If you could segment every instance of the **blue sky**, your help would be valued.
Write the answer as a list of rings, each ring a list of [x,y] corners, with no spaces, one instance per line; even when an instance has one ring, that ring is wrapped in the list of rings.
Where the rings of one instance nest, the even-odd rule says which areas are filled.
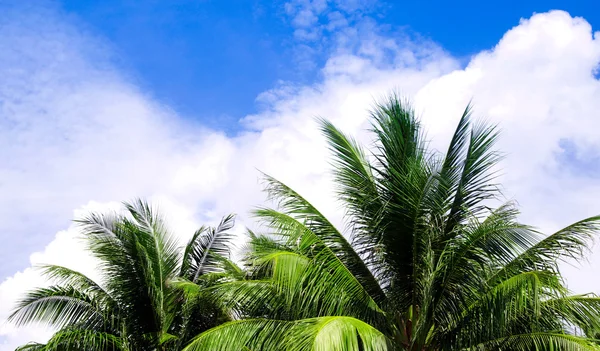
[[[4,351],[31,340],[45,341],[49,331],[35,327],[19,329],[3,322],[16,299],[26,290],[46,283],[33,267],[39,264],[60,264],[94,276],[96,267],[83,248],[72,220],[93,211],[116,210],[121,202],[142,196],[162,208],[178,239],[186,240],[200,224],[215,224],[224,213],[238,213],[238,232],[254,225],[248,210],[265,203],[258,169],[294,187],[342,229],[342,214],[333,196],[327,152],[313,117],[324,117],[369,146],[367,110],[375,98],[395,89],[413,100],[425,126],[433,148],[443,150],[464,107],[472,98],[476,115],[500,126],[502,132],[498,147],[505,155],[501,178],[507,200],[518,200],[524,221],[547,233],[580,219],[600,213],[600,81],[598,77],[600,47],[600,4],[593,1],[407,2],[367,0],[173,1],[0,0],[0,236],[0,351]],[[600,249],[596,248],[585,268],[566,268],[569,285],[577,293],[600,292],[600,281],[588,278],[600,270]]]
[[[226,0],[156,1],[107,0],[103,1],[75,0],[62,0],[61,7],[78,21],[81,28],[105,39],[113,49],[115,62],[125,70],[150,94],[185,116],[202,120],[205,124],[232,132],[238,129],[237,120],[256,109],[254,100],[259,93],[271,88],[280,80],[305,83],[320,79],[319,70],[332,49],[327,32],[317,41],[298,40],[293,34],[295,29],[293,20],[285,10],[285,1]],[[600,25],[600,3],[593,1],[517,1],[513,0],[501,2],[469,1],[452,2],[436,0],[403,2],[395,1],[370,1],[360,9],[362,17],[371,18],[384,27],[380,30],[396,35],[408,35],[430,39],[455,56],[467,61],[470,56],[482,50],[491,49],[508,29],[518,24],[519,19],[554,9],[567,10],[572,16],[583,16],[594,26]],[[304,44],[317,50],[308,58],[297,58],[304,49]],[[328,14],[339,9],[334,5],[327,9]]]

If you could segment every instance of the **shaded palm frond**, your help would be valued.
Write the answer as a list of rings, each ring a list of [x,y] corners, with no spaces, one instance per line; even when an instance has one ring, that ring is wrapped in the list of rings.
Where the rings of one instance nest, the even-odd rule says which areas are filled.
[[[497,271],[490,279],[490,281],[501,279],[521,271],[532,270],[552,270],[558,272],[558,263],[567,259],[577,259],[581,258],[593,240],[594,236],[600,229],[600,216],[595,216],[577,222],[568,226],[541,240],[527,249],[522,253],[518,255],[505,265],[501,266]]]
[[[124,342],[123,339],[108,333],[77,329],[67,329],[56,332],[45,345],[37,344],[26,345],[18,350],[29,351],[39,350],[48,351],[78,351],[82,350],[99,351],[124,351],[128,350],[127,346]]]
[[[23,298],[18,301],[14,310],[8,318],[9,321],[19,326],[34,323],[40,323],[60,328],[68,325],[86,321],[91,324],[102,324],[106,318],[102,305],[87,294],[72,287],[53,286],[46,288],[38,288],[27,293]]]
[[[223,218],[217,227],[201,227],[193,236],[186,246],[183,259],[182,274],[192,281],[196,281],[201,274],[218,271],[221,269],[220,264],[221,260],[219,257],[229,257],[231,241],[234,237],[230,232],[234,225],[235,221],[235,216],[231,214]]]
[[[484,342],[473,348],[479,350],[513,350],[518,351],[541,350],[587,351],[597,351],[598,347],[594,340],[566,334],[547,332],[538,332],[536,333],[518,334],[505,337]]]

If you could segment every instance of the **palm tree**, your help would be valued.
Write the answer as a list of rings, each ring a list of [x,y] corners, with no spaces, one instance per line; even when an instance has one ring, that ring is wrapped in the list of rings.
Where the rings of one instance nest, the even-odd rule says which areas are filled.
[[[277,209],[261,208],[254,213],[271,230],[265,235],[252,234],[246,261],[251,279],[224,283],[211,289],[226,302],[238,301],[237,319],[202,333],[189,344],[185,350],[473,350],[599,350],[590,337],[600,330],[600,298],[595,295],[570,295],[559,270],[561,260],[581,257],[591,236],[600,228],[600,216],[584,219],[550,235],[545,235],[517,221],[518,211],[510,202],[491,208],[500,198],[499,187],[494,182],[495,169],[500,157],[492,148],[497,136],[496,128],[472,122],[469,106],[464,110],[445,156],[428,150],[414,110],[394,95],[372,111],[373,130],[376,140],[374,151],[369,154],[354,140],[326,121],[320,122],[332,152],[337,194],[345,209],[346,231],[339,230],[302,196],[278,180],[265,176],[269,197],[278,202]]]
[[[230,262],[225,258],[229,253],[228,242],[232,239],[229,231],[235,222],[232,215],[226,216],[216,228],[201,227],[192,237],[182,253],[160,217],[152,211],[147,203],[139,200],[130,204],[125,204],[128,215],[104,214],[92,214],[79,222],[90,252],[98,261],[102,279],[97,282],[76,271],[64,267],[51,265],[42,267],[42,272],[55,284],[49,287],[39,288],[29,292],[19,303],[9,319],[18,325],[42,323],[59,329],[46,344],[31,343],[23,346],[19,350],[178,350],[194,336],[229,319],[228,315],[206,294],[196,294],[191,300],[178,288],[171,286],[170,281],[179,278],[189,279],[200,286],[208,286],[228,278],[223,262]]]

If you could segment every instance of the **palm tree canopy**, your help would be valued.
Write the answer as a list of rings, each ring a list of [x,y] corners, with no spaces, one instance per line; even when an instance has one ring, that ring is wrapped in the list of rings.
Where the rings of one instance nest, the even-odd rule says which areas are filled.
[[[263,235],[250,232],[243,270],[228,258],[234,216],[226,216],[217,227],[200,227],[181,251],[162,220],[143,200],[126,205],[126,215],[93,214],[79,221],[90,252],[98,261],[102,279],[97,282],[74,270],[57,266],[44,266],[41,271],[55,284],[28,292],[9,319],[16,324],[43,323],[59,329],[46,344],[29,343],[19,350],[287,350],[599,350],[594,338],[600,334],[600,296],[570,294],[558,268],[562,260],[582,257],[600,225],[600,216],[584,219],[547,236],[518,221],[518,210],[512,202],[502,203],[495,174],[500,156],[493,148],[498,135],[496,128],[472,121],[470,107],[465,108],[445,154],[429,150],[420,124],[411,105],[394,95],[372,109],[373,150],[368,150],[327,121],[319,121],[331,152],[337,196],[345,208],[346,230],[340,230],[302,196],[282,182],[265,175],[267,195],[278,204],[275,208],[258,208],[254,214],[270,230]]]
[[[232,215],[226,216],[216,228],[202,227],[194,234],[184,250],[180,249],[161,218],[146,202],[140,200],[125,205],[126,215],[93,213],[79,221],[89,252],[98,260],[101,279],[98,283],[76,271],[63,267],[50,265],[42,267],[42,273],[53,282],[53,286],[32,290],[19,302],[9,320],[19,325],[41,322],[58,330],[46,345],[33,343],[22,346],[22,350],[178,350],[194,336],[229,319],[228,315],[206,294],[196,294],[191,299],[171,283],[178,280],[189,280],[206,286],[228,279],[222,264],[228,254],[228,245],[231,238],[230,230],[235,222]]]
[[[300,194],[276,179],[265,176],[267,194],[278,203],[277,209],[261,208],[254,213],[271,231],[264,235],[251,234],[251,242],[245,259],[250,279],[222,284],[214,288],[215,296],[232,305],[237,301],[236,320],[199,334],[185,350],[472,350],[598,350],[590,336],[597,335],[600,325],[600,299],[595,294],[571,296],[560,274],[559,265],[566,258],[580,258],[600,224],[600,216],[584,219],[550,235],[545,235],[518,221],[518,210],[511,202],[490,208],[501,199],[494,173],[501,156],[492,148],[498,136],[496,128],[472,121],[470,107],[465,108],[445,155],[428,150],[421,126],[410,105],[393,94],[388,100],[376,105],[372,113],[372,131],[377,141],[371,153],[324,119],[320,123],[331,150],[337,196],[344,206],[347,231],[339,230]]]

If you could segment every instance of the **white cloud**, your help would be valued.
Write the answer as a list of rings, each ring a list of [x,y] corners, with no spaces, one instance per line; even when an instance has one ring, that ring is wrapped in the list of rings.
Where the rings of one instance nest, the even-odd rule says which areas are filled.
[[[442,77],[428,84],[417,94],[417,100],[426,112],[426,118],[437,118],[429,130],[434,134],[447,130],[452,121],[440,122],[439,116],[451,111],[457,112],[473,97],[476,111],[494,122],[499,123],[502,130],[500,149],[506,153],[504,184],[523,206],[524,214],[532,221],[542,223],[555,222],[550,227],[600,212],[600,204],[593,206],[594,196],[599,194],[597,186],[599,174],[584,173],[574,168],[574,164],[559,156],[566,151],[561,148],[562,141],[568,140],[576,150],[584,149],[590,154],[598,154],[600,147],[598,109],[600,105],[600,84],[593,74],[600,60],[600,40],[594,38],[589,24],[580,18],[572,18],[566,13],[558,11],[535,16],[509,31],[492,51],[482,53],[473,58],[466,68]]]
[[[321,63],[331,56],[331,53],[354,52],[357,46],[369,44],[377,37],[376,35],[381,29],[370,16],[378,6],[375,0],[354,0],[350,1],[330,0],[290,0],[284,4],[285,13],[289,18],[291,26],[295,29],[293,35],[296,42],[294,46],[294,59],[299,69],[307,71],[314,71],[320,67]]]
[[[314,124],[314,116],[327,117],[346,131],[366,141],[367,111],[374,99],[395,88],[415,99],[435,147],[443,148],[465,104],[473,97],[476,113],[500,124],[503,131],[500,148],[509,154],[503,164],[506,194],[519,200],[528,222],[550,230],[585,216],[600,213],[598,173],[579,171],[578,165],[560,156],[566,139],[577,154],[600,155],[600,124],[596,115],[600,102],[599,82],[591,75],[600,59],[600,42],[593,37],[590,25],[563,12],[541,13],[509,30],[494,49],[475,55],[467,67],[459,70],[458,62],[430,43],[412,43],[363,32],[352,47],[331,57],[323,69],[323,82],[310,86],[296,86],[284,83],[260,96],[262,111],[243,120],[244,131],[232,138],[183,120],[135,88],[107,60],[105,46],[95,50],[99,40],[79,33],[52,11],[41,16],[34,14],[2,17],[8,34],[0,38],[0,102],[0,147],[8,152],[0,153],[0,207],[0,232],[17,234],[6,238],[9,248],[2,252],[8,263],[48,243],[45,249],[31,256],[31,263],[57,263],[72,265],[85,261],[73,238],[75,230],[58,231],[67,227],[74,209],[104,208],[102,204],[142,196],[157,199],[166,209],[177,232],[186,235],[201,221],[215,222],[223,213],[238,212],[248,224],[247,210],[262,202],[257,167],[293,186],[340,223],[338,204],[332,201],[325,145]],[[5,318],[14,300],[24,289],[41,283],[39,276],[29,268],[14,274],[0,283],[0,319]],[[2,351],[34,338],[39,341],[45,336],[34,327],[22,332],[7,325],[0,327]],[[578,291],[600,290],[587,271],[568,270],[569,283]],[[600,267],[600,255],[595,255],[591,267]]]

